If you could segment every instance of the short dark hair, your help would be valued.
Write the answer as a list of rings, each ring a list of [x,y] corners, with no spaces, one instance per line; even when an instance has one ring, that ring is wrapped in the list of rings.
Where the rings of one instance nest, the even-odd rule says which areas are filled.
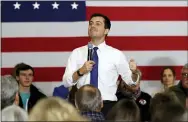
[[[34,76],[34,71],[33,67],[32,67],[29,65],[24,63],[20,63],[16,65],[14,71],[15,69],[15,71],[16,76],[19,76],[21,70],[22,71],[31,69],[33,73]]]
[[[120,121],[120,120],[123,121],[136,121],[136,122],[140,121],[140,110],[138,106],[135,101],[136,100],[130,99],[123,99],[121,100],[116,104],[112,108],[107,114],[106,118],[107,120]]]
[[[106,16],[102,14],[99,13],[95,13],[90,16],[90,20],[94,17],[100,17],[104,18],[105,29],[109,29],[110,31],[111,25],[110,19]]]
[[[150,108],[152,122],[171,122],[172,120],[175,121],[179,121],[181,120],[184,113],[185,113],[185,109],[177,97],[174,92],[168,91],[166,91],[162,93],[158,93],[151,99]]]
[[[75,95],[75,103],[79,110],[82,111],[94,111],[101,110],[102,100],[101,94],[98,88],[95,87],[89,84],[83,86],[79,89],[78,90]]]
[[[161,77],[161,81],[163,84],[163,74],[166,69],[172,70],[171,71],[174,77],[176,77],[176,73],[173,67],[171,66],[165,66],[162,70],[160,75]]]

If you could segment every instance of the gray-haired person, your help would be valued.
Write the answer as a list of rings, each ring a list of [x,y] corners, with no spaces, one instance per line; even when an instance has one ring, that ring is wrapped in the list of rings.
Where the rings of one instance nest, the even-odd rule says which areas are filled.
[[[181,78],[178,84],[177,85],[170,88],[170,91],[174,92],[184,107],[188,108],[188,63],[186,63],[183,67],[181,71],[181,75],[180,79]]]
[[[18,89],[18,84],[15,78],[11,75],[4,75],[3,77],[2,75],[1,82],[1,110],[6,107],[11,105],[14,104],[18,105],[19,104]]]
[[[104,121],[105,119],[103,113],[102,114],[101,110],[103,106],[103,103],[101,94],[98,88],[97,88],[92,85],[88,84],[83,86],[79,89],[78,90],[75,95],[75,102],[76,108],[80,111],[82,115],[87,117],[93,121]]]

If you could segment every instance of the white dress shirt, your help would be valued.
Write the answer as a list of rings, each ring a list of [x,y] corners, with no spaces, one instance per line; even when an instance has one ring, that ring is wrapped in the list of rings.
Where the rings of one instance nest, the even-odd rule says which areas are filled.
[[[125,56],[121,51],[110,46],[106,45],[105,40],[102,44],[98,45],[99,50],[98,48],[97,52],[99,60],[98,69],[98,87],[101,93],[103,101],[104,100],[117,101],[116,93],[117,87],[117,80],[119,75],[121,75],[122,79],[129,85],[136,84],[132,79],[132,73],[129,67],[129,64]],[[86,84],[90,84],[90,73],[84,74],[84,76],[80,77],[77,82],[73,84],[73,79],[72,77],[74,72],[81,68],[87,60],[88,53],[88,49],[87,45],[74,49],[69,58],[65,72],[63,76],[63,82],[62,82],[65,87],[69,87],[74,85],[77,84],[78,89],[79,88],[84,85]]]

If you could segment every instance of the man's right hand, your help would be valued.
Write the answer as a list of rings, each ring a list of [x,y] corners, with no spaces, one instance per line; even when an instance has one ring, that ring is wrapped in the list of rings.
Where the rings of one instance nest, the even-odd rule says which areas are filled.
[[[85,74],[91,71],[93,67],[93,65],[96,63],[94,61],[90,60],[88,61],[86,61],[82,67],[81,67],[79,71],[80,71],[81,74]]]

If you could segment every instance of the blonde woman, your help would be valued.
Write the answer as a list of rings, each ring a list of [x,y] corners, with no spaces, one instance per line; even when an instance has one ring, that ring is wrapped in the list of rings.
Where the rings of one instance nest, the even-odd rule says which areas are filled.
[[[29,121],[88,121],[85,118],[80,115],[76,109],[76,108],[72,107],[74,106],[72,105],[66,101],[58,97],[50,97],[42,99],[34,106],[34,107],[31,111],[29,115]]]

